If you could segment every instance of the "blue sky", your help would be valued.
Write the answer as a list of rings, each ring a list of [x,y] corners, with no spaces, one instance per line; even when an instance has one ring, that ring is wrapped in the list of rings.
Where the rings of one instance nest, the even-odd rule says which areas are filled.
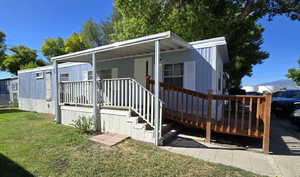
[[[32,0],[28,1],[24,0],[1,0],[0,13],[0,29],[6,33],[7,37],[6,43],[10,46],[23,44],[33,49],[39,50],[45,38],[50,37],[55,37],[60,36],[64,38],[68,37],[72,32],[79,32],[83,23],[87,20],[91,18],[97,21],[105,20],[112,14],[113,0],[62,0]],[[270,57],[262,64],[254,66],[253,77],[244,77],[243,81],[243,85],[249,85],[282,79],[284,79],[288,69],[297,66],[296,60],[300,57],[300,22],[292,21],[285,17],[276,17],[271,23],[264,19],[259,22],[265,27],[265,31],[263,35],[264,41],[262,49],[270,53]],[[9,73],[0,72],[0,78],[8,77]]]

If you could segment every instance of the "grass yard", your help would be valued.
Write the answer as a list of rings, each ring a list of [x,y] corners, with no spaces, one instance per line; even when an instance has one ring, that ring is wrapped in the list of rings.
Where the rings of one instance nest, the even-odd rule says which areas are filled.
[[[51,176],[56,177],[69,176],[73,177],[80,176],[108,176],[106,177],[119,176],[137,177],[146,176],[169,176],[171,177],[178,176],[257,176],[257,175],[239,169],[218,164],[209,163],[204,161],[173,153],[162,150],[150,144],[140,142],[132,140],[128,140],[112,148],[106,148],[92,142],[87,139],[87,135],[79,133],[76,129],[66,126],[53,123],[52,119],[49,115],[25,112],[10,108],[0,108],[0,177],[25,176]]]

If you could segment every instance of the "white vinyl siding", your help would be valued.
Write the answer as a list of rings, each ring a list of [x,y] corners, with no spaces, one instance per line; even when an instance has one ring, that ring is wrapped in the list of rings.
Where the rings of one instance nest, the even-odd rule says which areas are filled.
[[[194,61],[187,61],[189,62],[184,62],[184,80],[183,78],[184,83],[183,84],[184,88],[192,90],[195,90],[196,88],[196,62]]]

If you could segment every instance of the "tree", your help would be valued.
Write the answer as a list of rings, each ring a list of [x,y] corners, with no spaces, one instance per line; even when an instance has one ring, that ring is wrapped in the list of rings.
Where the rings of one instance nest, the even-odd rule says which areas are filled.
[[[280,15],[284,14],[294,20],[299,20],[300,14],[299,1],[270,0],[266,1],[262,0],[243,0],[239,1],[233,0],[217,0],[213,1],[209,0],[132,0],[128,1],[124,0],[115,0],[115,6],[121,17],[113,23],[114,30],[114,34],[112,35],[113,41],[120,41],[151,34],[170,30],[188,41],[194,41],[221,36],[225,36],[228,44],[230,61],[225,67],[225,71],[229,73],[230,77],[230,84],[234,87],[239,87],[241,82],[242,77],[246,75],[251,76],[253,65],[262,63],[268,56],[267,52],[261,50],[260,47],[263,42],[262,35],[264,28],[256,23],[258,20],[266,16],[271,20],[275,15]]]
[[[65,43],[65,51],[66,53],[70,53],[79,51],[93,47],[90,44],[86,43],[78,33],[73,33],[67,40],[66,38],[64,45]]]
[[[96,47],[104,45],[111,43],[112,37],[111,39],[111,35],[114,33],[113,26],[113,21],[117,20],[119,17],[119,15],[116,10],[114,10],[111,18],[109,18],[103,21],[98,24],[92,20],[91,19],[89,20],[84,24],[83,23],[82,29],[80,33],[80,35],[84,41],[88,44],[93,47]]]
[[[292,68],[288,70],[288,74],[286,76],[296,82],[297,85],[300,86],[300,59],[299,57],[298,62],[299,67],[297,68]]]
[[[61,37],[57,37],[56,39],[49,38],[45,39],[44,44],[41,46],[42,54],[47,57],[48,60],[50,60],[50,58],[61,55],[66,54],[64,43],[64,41]]]
[[[85,24],[83,24],[82,30],[80,34],[86,43],[90,44],[90,45],[95,47],[103,45],[102,36],[103,38],[103,33],[100,25],[96,23],[92,20],[88,20]]]
[[[37,67],[38,66],[42,66],[46,63],[39,59],[37,59],[37,54],[36,50],[32,50],[25,46],[21,45],[19,46],[17,46],[9,48],[9,50],[12,54],[6,56],[3,61],[1,67],[1,69],[9,72],[13,74],[17,75],[17,71],[26,66],[32,66],[34,65],[29,63],[35,63]]]
[[[5,41],[5,33],[1,31],[0,32],[0,67],[1,65],[1,64],[3,61],[5,57],[5,52],[6,48]]]

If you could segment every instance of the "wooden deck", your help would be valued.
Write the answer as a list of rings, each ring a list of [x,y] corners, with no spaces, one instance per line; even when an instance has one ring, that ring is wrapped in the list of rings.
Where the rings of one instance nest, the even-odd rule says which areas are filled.
[[[227,116],[225,119],[216,121],[214,120],[211,121],[211,131],[219,133],[235,135],[251,137],[259,138],[263,138],[263,127],[262,122],[258,123],[260,124],[258,129],[253,129],[253,127],[256,127],[256,122],[252,121],[250,127],[248,123],[244,123],[249,121],[249,119],[245,119],[243,125],[241,120],[237,120],[237,122],[233,121],[232,122]],[[165,108],[164,110],[163,108],[163,119],[170,120],[195,128],[206,129],[207,124],[205,123],[207,122],[206,117],[208,116],[202,117],[195,114],[190,114],[184,113],[170,109]],[[236,120],[232,116],[231,120]],[[184,114],[183,116],[181,115]]]
[[[264,152],[269,152],[270,126],[270,116],[272,95],[268,94],[261,96],[237,95],[233,96],[229,95],[214,95],[211,90],[206,94],[182,88],[174,87],[164,83],[160,83],[160,99],[164,102],[162,111],[163,119],[172,120],[187,126],[192,126],[190,127],[205,129],[207,142],[211,140],[211,131],[221,133],[251,137],[263,139],[263,148]],[[146,86],[150,91],[154,91],[154,81],[147,78],[146,81]]]

